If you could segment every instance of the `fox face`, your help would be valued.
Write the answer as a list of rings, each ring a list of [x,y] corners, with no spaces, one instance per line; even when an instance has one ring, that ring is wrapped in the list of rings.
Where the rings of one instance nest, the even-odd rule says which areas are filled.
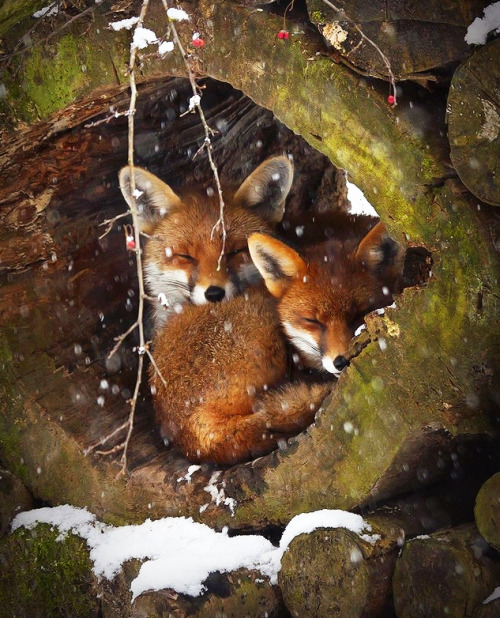
[[[327,371],[337,377],[348,364],[348,348],[355,331],[363,322],[364,316],[371,311],[391,303],[393,287],[388,288],[389,271],[395,282],[396,273],[401,273],[404,251],[401,245],[388,236],[384,224],[378,222],[356,246],[336,241],[326,241],[310,247],[303,258],[291,248],[276,240],[261,234],[253,234],[249,240],[250,253],[271,294],[279,300],[277,309],[284,333],[297,351],[302,364],[306,367]]]
[[[140,168],[134,169],[138,211],[141,231],[148,238],[144,252],[144,273],[148,294],[160,301],[154,305],[154,324],[156,330],[160,329],[172,313],[177,312],[187,303],[198,305],[229,300],[260,279],[259,273],[249,257],[247,239],[251,233],[271,231],[274,224],[280,221],[283,215],[285,201],[293,180],[293,167],[287,157],[281,156],[266,160],[235,190],[228,187],[223,188],[224,203],[223,224],[220,223],[220,201],[218,195],[193,188],[184,188],[175,193],[171,187],[149,172]],[[130,184],[130,167],[124,167],[119,174],[121,190],[127,202],[132,203]]]

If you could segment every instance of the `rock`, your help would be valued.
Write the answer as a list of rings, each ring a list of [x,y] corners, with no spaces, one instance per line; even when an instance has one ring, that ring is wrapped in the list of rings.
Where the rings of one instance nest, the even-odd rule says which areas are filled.
[[[500,564],[497,557],[490,557],[491,551],[473,524],[463,526],[412,540],[406,544],[396,564],[393,581],[394,604],[398,618],[435,618],[449,616],[460,618],[470,616],[475,607],[490,595],[500,578]]]
[[[489,479],[481,488],[477,496],[474,514],[477,527],[480,533],[487,542],[498,550],[500,550],[500,471]]]
[[[17,477],[6,470],[0,468],[0,538],[6,533],[15,514],[21,511],[30,509],[33,504],[33,498],[29,492]]]
[[[270,585],[268,581],[258,574],[243,569],[235,572],[224,574],[213,572],[205,583],[208,589],[206,593],[199,597],[190,597],[186,595],[179,594],[172,590],[166,590],[143,593],[134,601],[132,611],[132,618],[174,617],[212,618],[216,616],[223,616],[227,618],[253,618],[282,615],[283,609],[283,604],[279,588]]]
[[[500,206],[500,158],[498,154],[500,150],[500,68],[498,60],[500,53],[500,39],[496,39],[481,47],[456,70],[453,76],[449,92],[447,109],[449,142],[451,147],[451,159],[463,183],[475,196],[491,205]]]

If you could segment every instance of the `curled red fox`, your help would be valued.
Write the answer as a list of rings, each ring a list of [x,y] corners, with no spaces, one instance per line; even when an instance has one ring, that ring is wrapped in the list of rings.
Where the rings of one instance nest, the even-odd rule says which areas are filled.
[[[279,441],[297,434],[313,421],[316,412],[331,386],[323,380],[325,372],[338,376],[348,363],[348,344],[366,312],[392,302],[382,272],[401,269],[403,249],[396,241],[391,251],[384,250],[388,237],[383,224],[378,224],[356,245],[326,241],[308,249],[304,258],[287,245],[266,234],[256,233],[251,235],[248,242],[252,259],[262,276],[270,295],[255,289],[224,304],[185,307],[183,312],[172,317],[155,341],[155,359],[165,383],[152,367],[150,374],[157,420],[164,438],[176,445],[189,460],[231,464],[264,454],[276,447]],[[319,370],[316,381],[290,381],[291,364],[287,341],[294,347],[304,367]]]
[[[198,305],[230,299],[260,279],[248,254],[247,239],[252,232],[268,232],[282,219],[285,201],[293,180],[293,167],[286,156],[278,156],[266,160],[249,175],[239,188],[224,186],[224,223],[226,236],[224,241],[221,226],[216,226],[220,213],[220,201],[214,191],[207,191],[194,187],[183,187],[177,192],[150,172],[134,167],[137,205],[142,232],[148,236],[144,256],[144,274],[148,295],[160,299],[153,307],[154,328],[158,331],[171,315],[187,303]],[[119,174],[120,187],[127,203],[131,204],[130,167],[124,167]]]

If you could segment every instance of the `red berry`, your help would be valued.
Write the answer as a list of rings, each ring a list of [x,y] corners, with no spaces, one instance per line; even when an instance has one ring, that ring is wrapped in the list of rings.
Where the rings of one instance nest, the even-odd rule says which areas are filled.
[[[201,38],[197,37],[198,38],[194,38],[192,42],[194,47],[201,48],[205,45],[205,40]]]
[[[131,236],[127,236],[126,239],[126,246],[128,250],[133,250],[136,248],[136,244],[134,238]]]
[[[280,30],[277,34],[277,38],[282,39],[289,39],[289,32],[285,30]]]
[[[388,103],[391,105],[393,105],[395,103],[395,99],[394,95],[389,95],[387,98]]]

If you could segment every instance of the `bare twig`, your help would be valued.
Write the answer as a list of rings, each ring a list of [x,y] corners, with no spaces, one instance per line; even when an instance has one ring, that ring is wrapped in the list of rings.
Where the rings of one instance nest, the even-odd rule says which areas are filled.
[[[165,386],[167,384],[156,363],[153,356],[150,351],[148,347],[146,347],[146,352],[148,356],[155,371]]]
[[[226,231],[224,215],[224,210],[225,206],[222,191],[218,170],[212,155],[212,150],[211,137],[214,133],[208,124],[201,106],[199,91],[187,54],[178,35],[177,30],[173,21],[171,21],[170,26],[174,40],[183,58],[192,90],[193,94],[192,102],[199,115],[205,134],[204,142],[202,146],[206,149],[210,165],[214,178],[219,200],[219,217],[213,227],[211,238],[219,228],[221,230],[222,240],[222,245],[221,252],[219,256],[217,269],[221,270],[221,263],[225,252],[226,236]],[[168,4],[167,0],[161,0],[166,11],[168,11]]]
[[[109,234],[112,229],[115,222],[120,219],[126,217],[130,216],[130,212],[128,211],[124,213],[122,213],[110,219],[106,219],[98,225],[102,226],[106,225],[107,226],[105,231],[98,237],[99,239],[100,240],[106,236],[108,234]]]
[[[114,430],[98,441],[92,444],[84,450],[84,455],[86,456],[100,446],[101,446],[110,440],[116,435],[128,427],[129,422],[127,418],[127,420]],[[102,451],[96,451],[101,454],[102,454]]]
[[[354,28],[367,43],[373,47],[380,56],[387,69],[392,89],[392,94],[394,98],[393,106],[397,106],[397,100],[396,83],[390,62],[387,57],[376,43],[366,35],[358,24],[346,14],[344,9],[338,7],[329,0],[322,0],[325,4],[334,10],[342,14],[345,18],[348,21],[352,24]]]
[[[108,359],[113,356],[127,336],[137,329],[139,334],[139,345],[136,349],[139,357],[134,391],[132,397],[129,401],[130,409],[127,421],[99,441],[99,443],[88,448],[86,452],[90,452],[100,445],[104,444],[121,431],[127,429],[125,439],[119,444],[108,450],[94,451],[101,455],[107,455],[123,451],[120,462],[121,466],[118,476],[125,474],[127,467],[128,448],[133,430],[137,400],[142,378],[144,363],[144,355],[147,349],[143,324],[144,308],[144,301],[146,297],[143,274],[139,224],[135,193],[136,189],[134,167],[134,119],[137,97],[137,90],[135,78],[135,66],[137,49],[132,42],[130,50],[129,71],[130,98],[129,109],[125,113],[128,117],[128,164],[130,168],[130,195],[129,211],[103,223],[109,226],[103,235],[107,234],[115,221],[125,216],[131,216],[134,236],[134,250],[135,255],[139,289],[139,303],[136,321],[121,335],[115,339],[116,344],[109,354]],[[144,0],[135,29],[141,28],[149,5],[149,0]]]

